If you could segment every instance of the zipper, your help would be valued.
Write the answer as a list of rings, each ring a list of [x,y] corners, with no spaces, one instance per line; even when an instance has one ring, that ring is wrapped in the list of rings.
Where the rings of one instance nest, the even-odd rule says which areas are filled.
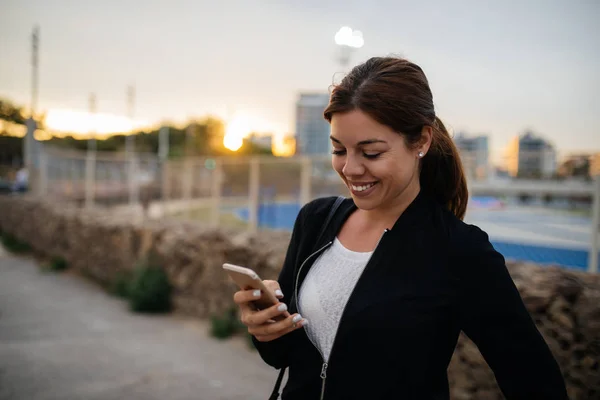
[[[301,272],[306,263],[314,256],[319,254],[327,248],[332,245],[333,241],[330,241],[322,247],[307,257],[301,265],[296,276],[295,285],[295,300],[296,309],[299,313],[300,311],[298,299],[298,284]],[[328,365],[324,361],[324,357],[322,353],[307,333],[307,335],[309,340],[317,350],[320,354],[323,361],[323,366],[321,374],[325,374],[325,371]]]
[[[320,396],[320,400],[323,400],[324,398],[326,377],[326,372],[328,365],[328,363],[324,362],[322,366],[322,368],[320,376],[322,380],[321,392]]]
[[[375,253],[378,248],[381,241],[389,229],[386,228],[379,239],[371,256],[365,267],[361,273],[355,285],[350,294],[342,312],[334,337],[329,357],[331,357],[335,344],[338,332],[348,304],[355,290],[358,283],[368,266]],[[326,373],[329,365],[327,361],[325,361],[323,354],[310,337],[306,331],[306,328],[304,327],[306,333],[309,340],[317,350],[321,356],[323,362],[320,377],[322,380],[320,400],[324,400],[325,388],[327,375]],[[298,300],[298,284],[301,271],[307,261],[324,250],[334,242],[331,241],[307,257],[300,267],[296,277],[295,288],[295,294],[296,310],[300,311]]]
[[[308,256],[301,265],[296,276],[295,285],[295,301],[296,309],[300,312],[298,296],[298,285],[301,272],[303,268],[308,261],[315,256],[319,254],[327,248],[332,245],[333,241],[329,241],[329,242],[313,253]],[[319,353],[323,362],[320,376],[322,380],[321,392],[320,396],[320,400],[324,400],[324,396],[326,377],[326,372],[328,365],[325,361],[324,355],[318,347],[314,342],[304,327],[306,333],[309,340],[313,346]]]

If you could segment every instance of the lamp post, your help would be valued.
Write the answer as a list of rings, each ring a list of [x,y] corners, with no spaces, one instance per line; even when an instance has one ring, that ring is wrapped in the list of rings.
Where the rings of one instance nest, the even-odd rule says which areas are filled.
[[[358,49],[364,46],[364,41],[362,32],[351,28],[346,25],[338,30],[334,37],[336,45],[338,46],[338,53],[337,60],[342,67],[346,67],[349,65],[351,54]]]
[[[29,179],[28,186],[37,186],[36,179],[37,178],[38,158],[39,149],[34,136],[37,128],[35,113],[37,108],[38,98],[39,70],[39,41],[40,36],[39,27],[36,25],[33,29],[31,39],[31,93],[30,116],[26,122],[26,134],[23,141],[23,165],[29,174]]]
[[[138,203],[139,195],[139,189],[137,180],[138,176],[138,169],[137,158],[135,152],[135,140],[133,122],[135,98],[135,86],[128,86],[127,91],[127,102],[128,108],[127,112],[131,125],[132,130],[125,138],[126,157],[128,169],[128,194],[129,204],[132,206]]]
[[[96,134],[95,130],[96,116],[96,96],[92,93],[89,98],[89,110],[91,122],[91,127],[86,156],[86,162],[85,193],[85,207],[89,209],[93,207],[95,194],[95,178],[96,156]]]

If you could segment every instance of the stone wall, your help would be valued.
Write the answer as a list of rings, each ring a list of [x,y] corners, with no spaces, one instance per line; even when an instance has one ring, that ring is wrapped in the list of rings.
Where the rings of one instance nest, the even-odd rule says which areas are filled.
[[[221,269],[222,262],[238,263],[254,269],[264,278],[275,278],[283,260],[290,234],[278,232],[263,232],[259,234],[206,228],[181,222],[153,221],[135,224],[122,216],[112,214],[104,210],[86,211],[67,205],[52,205],[28,198],[0,196],[0,230],[10,233],[27,242],[40,254],[48,256],[61,256],[74,268],[107,285],[119,270],[132,269],[138,259],[152,250],[164,267],[175,289],[174,302],[179,311],[202,318],[223,312],[233,305],[231,296],[235,288]],[[600,399],[600,276],[558,268],[511,263],[509,270],[530,312],[561,366],[572,399]],[[465,337],[461,337],[449,369],[449,376],[453,399],[502,399],[491,371],[472,342]]]

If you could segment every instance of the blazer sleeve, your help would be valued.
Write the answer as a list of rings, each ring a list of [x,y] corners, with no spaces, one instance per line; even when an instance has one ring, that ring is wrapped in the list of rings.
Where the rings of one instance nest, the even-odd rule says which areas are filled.
[[[279,283],[284,296],[282,302],[287,304],[292,299],[294,290],[295,268],[299,255],[299,247],[304,231],[304,222],[306,211],[306,205],[300,211],[295,221],[289,245],[288,246],[283,266],[278,278]],[[300,334],[300,330],[295,330],[279,338],[269,342],[260,342],[253,335],[252,340],[262,359],[271,366],[278,369],[289,365],[289,350]]]
[[[469,225],[461,246],[460,266],[463,284],[460,306],[462,330],[477,346],[482,355],[494,373],[498,384],[507,400],[526,399],[568,400],[564,379],[558,364],[527,310],[517,289],[506,267],[504,257],[493,248],[486,233],[474,226]]]

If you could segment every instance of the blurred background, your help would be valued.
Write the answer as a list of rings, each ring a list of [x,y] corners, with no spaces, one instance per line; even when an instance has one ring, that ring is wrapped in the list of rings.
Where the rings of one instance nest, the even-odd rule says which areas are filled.
[[[351,68],[371,56],[392,54],[406,57],[421,65],[430,79],[438,115],[450,126],[470,179],[472,197],[468,220],[482,226],[507,256],[587,269],[595,175],[600,174],[600,133],[594,119],[600,106],[598,10],[597,2],[515,1],[493,6],[475,1],[406,3],[401,1],[304,3],[223,1],[217,4],[205,2],[127,2],[7,1],[2,6],[0,34],[3,61],[0,66],[0,154],[4,191],[18,190],[27,183],[28,190],[55,201],[75,201],[90,207],[101,205],[135,210],[138,204],[151,202],[152,218],[177,216],[202,222],[248,224],[250,229],[265,228],[290,229],[300,205],[317,196],[347,193],[329,167],[328,125],[321,116],[331,87]]]
[[[466,219],[488,232],[494,245],[507,259],[595,272],[598,267],[598,228],[600,217],[600,132],[596,118],[600,109],[600,35],[598,24],[600,5],[597,1],[528,0],[494,3],[475,1],[276,1],[128,1],[4,0],[0,5],[0,192],[11,197],[31,196],[56,205],[68,204],[134,221],[161,220],[250,231],[290,231],[300,206],[317,197],[349,194],[330,167],[329,126],[322,116],[331,88],[355,65],[373,56],[398,55],[419,64],[429,78],[437,113],[450,129],[467,172],[471,196]]]

